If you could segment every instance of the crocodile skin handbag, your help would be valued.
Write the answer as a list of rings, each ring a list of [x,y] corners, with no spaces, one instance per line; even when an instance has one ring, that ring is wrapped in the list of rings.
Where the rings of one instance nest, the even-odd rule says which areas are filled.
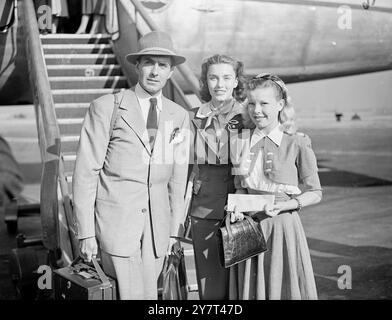
[[[244,219],[241,221],[237,221],[234,223],[230,223],[230,214],[226,214],[225,226],[221,227],[219,231],[222,248],[221,249],[221,259],[222,265],[226,268],[230,267],[245,260],[246,260],[267,250],[266,242],[260,225],[247,215],[244,215]]]

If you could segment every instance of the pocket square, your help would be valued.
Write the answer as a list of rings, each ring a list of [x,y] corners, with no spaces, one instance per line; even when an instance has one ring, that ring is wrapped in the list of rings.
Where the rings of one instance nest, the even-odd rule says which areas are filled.
[[[169,143],[173,143],[176,144],[182,142],[184,139],[184,137],[181,132],[179,128],[177,126],[173,131],[170,137]]]

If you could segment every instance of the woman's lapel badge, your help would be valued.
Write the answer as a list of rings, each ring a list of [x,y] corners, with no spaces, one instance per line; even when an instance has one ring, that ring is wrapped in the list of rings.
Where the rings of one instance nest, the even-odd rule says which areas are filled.
[[[232,119],[228,121],[227,125],[227,129],[231,132],[233,132],[239,129],[239,121],[235,119]]]

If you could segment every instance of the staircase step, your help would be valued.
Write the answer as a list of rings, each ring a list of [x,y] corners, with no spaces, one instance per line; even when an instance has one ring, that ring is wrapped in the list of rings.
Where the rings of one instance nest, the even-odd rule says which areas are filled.
[[[52,90],[53,99],[55,104],[60,103],[89,103],[94,100],[102,96],[107,94],[125,90],[125,89],[102,88],[104,89],[58,89]]]
[[[98,54],[113,53],[111,44],[44,44],[42,46],[45,54]]]
[[[59,104],[55,104],[55,110],[57,119],[66,118],[84,118],[89,106],[89,103],[57,103]]]
[[[117,64],[116,58],[114,54],[45,54],[44,56],[47,65],[63,65],[84,64]]]
[[[59,124],[64,125],[65,125],[82,124],[84,119],[85,118],[62,118],[64,119],[59,119],[57,120]]]
[[[52,89],[69,89],[78,88],[80,89],[84,88],[88,89],[111,88],[123,88],[128,87],[127,78],[124,76],[101,76],[95,77],[49,77],[50,84]]]
[[[65,118],[61,119],[57,119],[61,135],[80,135],[80,133],[84,119],[82,118]]]
[[[116,64],[108,64],[106,65],[47,65],[48,76],[83,76],[81,77],[90,76],[111,76],[122,75],[122,71],[120,66]]]
[[[64,153],[74,153],[76,154],[79,142],[79,135],[68,135],[64,136],[61,136],[61,152]]]
[[[64,152],[62,156],[64,161],[64,172],[69,172],[69,173],[74,171],[75,164],[76,158],[76,153],[64,154]]]
[[[42,44],[108,44],[111,38],[109,35],[103,34],[93,34],[95,35],[85,34],[80,35],[72,34],[49,34],[47,35],[42,35],[40,36]]]

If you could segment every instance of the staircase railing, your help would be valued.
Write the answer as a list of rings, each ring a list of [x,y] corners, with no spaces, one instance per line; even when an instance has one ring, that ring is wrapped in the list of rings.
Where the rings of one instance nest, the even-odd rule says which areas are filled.
[[[2,12],[0,13],[4,16],[2,17],[7,17],[9,18],[6,24],[4,25],[0,25],[0,33],[6,33],[14,24],[16,19],[17,13],[17,0],[8,0],[1,4],[0,7]]]
[[[53,99],[52,95],[42,48],[34,5],[32,0],[25,0],[22,2],[23,8],[23,17],[25,24],[25,37],[30,81],[34,96],[34,102],[36,115],[39,145],[41,153],[41,158],[43,165],[41,178],[40,199],[40,207],[42,231],[42,240],[45,247],[53,252],[58,252],[60,246],[60,242],[58,230],[59,226],[58,215],[58,184],[60,152],[60,130],[56,118]]]

